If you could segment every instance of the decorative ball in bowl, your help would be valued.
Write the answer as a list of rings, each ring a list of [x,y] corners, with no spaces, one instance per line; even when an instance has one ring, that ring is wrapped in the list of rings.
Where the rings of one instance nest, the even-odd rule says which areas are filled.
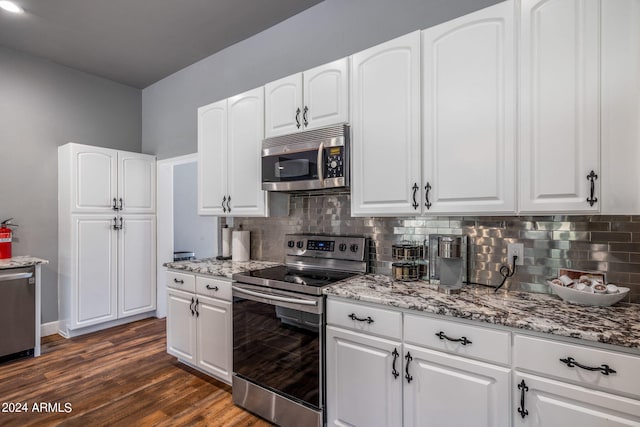
[[[617,287],[618,292],[614,293],[601,293],[590,290],[579,290],[575,288],[560,285],[551,281],[547,281],[552,291],[562,299],[567,302],[579,305],[592,306],[610,306],[620,301],[626,297],[630,290],[629,288],[623,287]]]

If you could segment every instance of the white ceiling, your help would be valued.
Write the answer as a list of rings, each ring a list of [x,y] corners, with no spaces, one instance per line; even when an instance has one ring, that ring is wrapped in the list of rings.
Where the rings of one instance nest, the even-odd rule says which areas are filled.
[[[0,9],[0,45],[48,59],[57,63],[138,88],[143,88],[197,61],[264,30],[322,1],[318,0],[13,0],[26,10],[19,16]]]

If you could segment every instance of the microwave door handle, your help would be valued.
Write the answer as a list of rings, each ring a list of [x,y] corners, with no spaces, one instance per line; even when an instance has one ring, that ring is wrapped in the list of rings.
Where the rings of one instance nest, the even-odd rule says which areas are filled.
[[[305,300],[274,295],[270,294],[266,294],[259,292],[252,291],[234,286],[232,286],[232,289],[238,292],[253,296],[271,300],[282,302],[293,303],[297,304],[306,305],[317,306],[317,301]]]
[[[320,143],[319,148],[318,146],[317,160],[317,164],[318,180],[323,184],[324,179],[323,174],[324,167],[323,160],[324,147],[324,143]]]

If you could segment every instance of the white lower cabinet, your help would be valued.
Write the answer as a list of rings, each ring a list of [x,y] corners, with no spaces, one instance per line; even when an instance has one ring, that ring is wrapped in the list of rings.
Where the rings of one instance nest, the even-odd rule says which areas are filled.
[[[405,378],[403,398],[404,402],[404,426],[418,427],[422,426],[463,427],[472,426],[481,427],[502,426],[506,427],[510,425],[510,368],[501,367],[457,356],[405,344],[404,348],[405,358],[405,369],[411,380]]]
[[[331,426],[398,426],[402,424],[402,389],[403,379],[402,375],[401,342],[368,335],[331,326],[327,326],[327,424]]]
[[[510,399],[511,369],[411,344],[418,330],[432,336],[431,327],[441,331],[444,321],[431,325],[433,318],[414,316],[407,331],[406,313],[404,331],[402,327],[402,312],[329,299],[327,306],[327,425],[335,426],[510,426]],[[471,343],[476,339],[474,332],[483,328],[471,327],[465,334]],[[501,343],[494,343],[497,353],[505,348]],[[508,333],[498,332],[506,337],[506,348],[509,349]],[[450,350],[457,354],[459,344]]]
[[[197,368],[227,383],[231,383],[232,367],[232,311],[230,298],[231,282],[229,281],[173,272],[167,272],[167,352],[180,360]]]

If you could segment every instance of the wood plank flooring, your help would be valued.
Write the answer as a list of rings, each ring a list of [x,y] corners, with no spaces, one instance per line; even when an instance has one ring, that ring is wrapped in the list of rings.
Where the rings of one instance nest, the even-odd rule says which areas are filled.
[[[188,426],[270,426],[271,424],[234,405],[231,398],[231,387],[184,365],[166,353],[165,321],[160,319],[148,319],[68,340],[56,335],[42,339],[42,356],[0,364],[0,426]],[[14,412],[9,403],[27,403],[28,412]],[[49,405],[41,412],[34,412],[34,404],[39,408],[42,403]]]

